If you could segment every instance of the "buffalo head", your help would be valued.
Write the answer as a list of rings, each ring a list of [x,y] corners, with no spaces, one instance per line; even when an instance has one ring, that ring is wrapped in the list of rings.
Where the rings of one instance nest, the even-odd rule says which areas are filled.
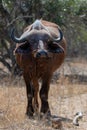
[[[61,29],[57,28],[59,27],[53,28],[52,28],[49,26],[44,26],[42,22],[40,21],[42,20],[36,20],[32,25],[27,28],[21,36],[22,37],[18,38],[14,35],[14,29],[12,30],[11,37],[14,42],[19,43],[17,50],[16,48],[16,53],[31,53],[34,57],[38,58],[43,57],[51,57],[52,55],[52,53],[60,53],[64,51],[62,47],[59,44],[59,42],[61,42],[63,38],[63,35]],[[57,33],[55,35],[55,29]]]

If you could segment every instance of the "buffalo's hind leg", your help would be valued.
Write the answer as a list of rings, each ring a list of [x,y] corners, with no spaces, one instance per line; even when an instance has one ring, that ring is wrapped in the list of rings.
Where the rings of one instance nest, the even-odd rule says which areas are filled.
[[[48,101],[48,96],[50,84],[50,78],[47,77],[46,79],[46,77],[42,80],[42,84],[40,92],[41,104],[41,113],[45,114],[48,119],[51,115],[51,114]]]
[[[34,96],[34,91],[33,86],[29,79],[29,78],[25,73],[23,76],[26,84],[26,88],[27,98],[27,108],[26,113],[29,117],[29,118],[33,117],[34,110],[32,104],[32,100]]]

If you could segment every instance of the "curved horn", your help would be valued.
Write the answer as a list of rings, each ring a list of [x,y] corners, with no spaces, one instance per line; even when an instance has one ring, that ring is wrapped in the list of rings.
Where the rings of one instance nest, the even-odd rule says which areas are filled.
[[[60,36],[61,37],[55,38],[57,39],[52,38],[52,37],[49,30],[41,23],[42,28],[46,30],[53,40],[55,42],[59,43],[63,38],[63,34],[61,30],[61,29],[58,28]]]
[[[24,38],[19,38],[15,37],[14,33],[15,31],[14,27],[11,32],[11,38],[14,42],[19,43],[25,42],[27,40]]]
[[[58,43],[59,42],[63,39],[63,34],[61,30],[62,29],[59,29],[60,37],[59,37],[55,39],[53,39],[53,41]]]

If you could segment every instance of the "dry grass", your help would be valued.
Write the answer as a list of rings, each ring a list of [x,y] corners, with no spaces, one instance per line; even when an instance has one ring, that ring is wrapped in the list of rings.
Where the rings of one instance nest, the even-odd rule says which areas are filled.
[[[56,84],[55,85],[51,84],[51,87],[49,95],[49,101],[52,114],[53,115],[59,116],[66,119],[63,122],[62,120],[63,128],[62,130],[76,130],[74,129],[81,130],[86,130],[87,124],[87,115],[86,117],[87,111],[87,89],[86,85],[82,85],[76,84],[78,85],[72,84],[74,85],[68,84],[64,84],[60,85]],[[50,126],[52,125],[50,121],[46,121],[45,119],[41,120],[38,118],[39,116],[36,117],[35,120],[31,120],[26,117],[25,114],[27,101],[26,96],[26,92],[25,87],[20,87],[19,85],[17,86],[11,86],[0,88],[0,130],[5,130],[3,129],[10,130],[55,130]],[[84,115],[82,120],[78,123],[80,123],[80,126],[77,127],[72,125],[72,120],[76,112],[80,112],[78,111],[82,111]]]

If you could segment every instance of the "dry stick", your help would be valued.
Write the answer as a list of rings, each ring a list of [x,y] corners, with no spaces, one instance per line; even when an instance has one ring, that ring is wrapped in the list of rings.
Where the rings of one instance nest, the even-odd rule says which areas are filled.
[[[27,18],[32,18],[34,16],[20,16],[14,19],[9,23],[7,24],[6,28],[7,28],[11,25],[16,21],[20,19]]]

